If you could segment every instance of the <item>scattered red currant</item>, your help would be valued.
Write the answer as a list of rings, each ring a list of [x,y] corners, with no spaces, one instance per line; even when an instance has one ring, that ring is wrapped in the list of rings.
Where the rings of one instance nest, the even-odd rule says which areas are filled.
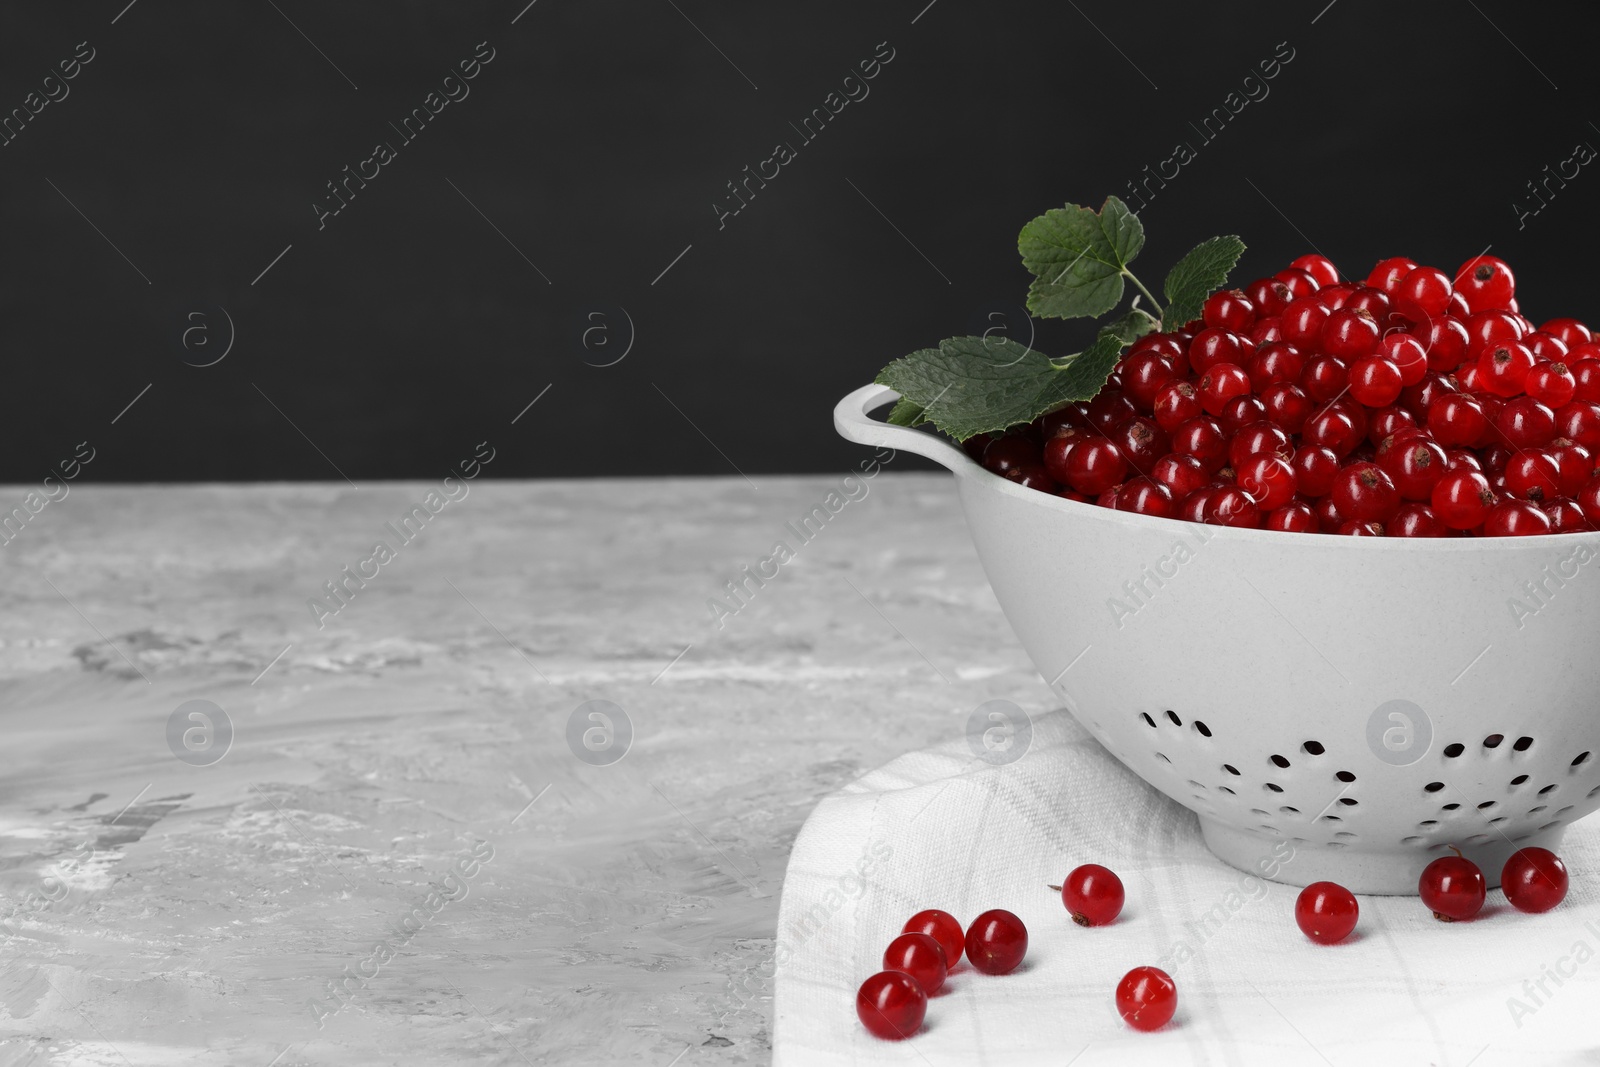
[[[1005,909],[994,909],[979,915],[967,929],[965,937],[965,954],[976,969],[990,975],[1001,975],[1009,973],[1021,963],[1028,947],[1028,933],[1020,918]]]
[[[1333,882],[1319,881],[1305,887],[1298,896],[1295,907],[1296,922],[1304,934],[1311,940],[1320,944],[1333,944],[1347,937],[1357,925],[1359,909],[1356,899],[1347,889]]]
[[[1549,911],[1563,900],[1568,888],[1568,875],[1564,863],[1552,852],[1543,848],[1534,847],[1517,850],[1507,861],[1502,872],[1501,887],[1510,903],[1520,911],[1536,913]]]
[[[900,934],[890,943],[883,956],[884,971],[900,971],[912,976],[929,996],[935,995],[944,984],[949,968],[945,951],[938,941],[929,934],[914,932]]]
[[[1486,897],[1486,884],[1483,874],[1476,864],[1466,859],[1457,851],[1457,855],[1442,857],[1431,862],[1424,870],[1419,880],[1419,894],[1423,903],[1442,921],[1459,921],[1474,918],[1482,908]]]
[[[1167,973],[1155,967],[1141,966],[1129,971],[1118,984],[1115,995],[1117,1010],[1124,1020],[1136,1030],[1152,1031],[1160,1028],[1172,1019],[1177,1007],[1177,992],[1175,983]]]
[[[1121,912],[1125,898],[1124,887],[1119,877],[1106,867],[1096,864],[1085,864],[1073,869],[1059,888],[1064,905],[1075,923],[1084,926],[1102,926],[1111,923]]]
[[[952,968],[962,959],[964,947],[964,931],[959,921],[948,912],[937,909],[927,909],[912,916],[903,927],[904,933],[921,933],[931,935],[945,951],[947,967]]]
[[[869,1032],[882,1039],[897,1040],[909,1037],[921,1027],[925,1016],[928,997],[921,985],[911,976],[901,971],[887,970],[867,978],[859,988],[856,999],[856,1008],[859,1019]]]

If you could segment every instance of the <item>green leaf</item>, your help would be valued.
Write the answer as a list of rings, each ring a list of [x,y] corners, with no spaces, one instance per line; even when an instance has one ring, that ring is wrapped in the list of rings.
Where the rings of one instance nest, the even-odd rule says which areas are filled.
[[[1120,199],[1109,196],[1099,213],[1074,205],[1052,210],[1028,223],[1019,234],[1018,248],[1026,268],[1035,275],[1028,297],[1028,309],[1039,316],[1063,318],[1099,316],[1115,307],[1123,295],[1123,271],[1141,250],[1144,239],[1142,224]]]
[[[914,427],[925,421],[924,414],[924,407],[902,396],[896,403],[887,417],[889,424],[908,427]]]
[[[961,337],[945,340],[935,349],[921,349],[886,366],[876,381],[897,390],[903,398],[896,408],[915,406],[922,408],[922,417],[961,442],[979,433],[1001,432],[1073,401],[1090,399],[1100,391],[1126,344],[1154,328],[1155,320],[1136,308],[1102,329],[1093,344],[1061,364],[1026,346],[1004,338]]]
[[[1237,236],[1222,236],[1206,240],[1190,251],[1168,274],[1164,283],[1164,293],[1169,303],[1161,318],[1166,330],[1176,330],[1191,321],[1200,318],[1204,301],[1210,294],[1223,286],[1246,246]]]

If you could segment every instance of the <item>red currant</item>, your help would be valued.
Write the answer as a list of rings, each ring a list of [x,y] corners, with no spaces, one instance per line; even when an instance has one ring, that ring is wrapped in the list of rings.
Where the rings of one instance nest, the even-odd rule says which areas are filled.
[[[1425,349],[1429,368],[1444,373],[1454,371],[1465,358],[1469,337],[1466,327],[1460,319],[1442,315],[1431,320],[1425,329],[1419,328],[1418,335]]]
[[[1216,422],[1203,416],[1185,421],[1173,432],[1172,450],[1175,454],[1192,456],[1201,462],[1209,474],[1214,473],[1224,465],[1227,453],[1227,439]]]
[[[1419,266],[1402,277],[1393,290],[1393,295],[1416,306],[1430,319],[1444,315],[1448,306],[1452,290],[1450,277],[1435,267]]]
[[[1541,505],[1551,521],[1550,532],[1555,534],[1592,530],[1594,526],[1587,520],[1580,505],[1570,499],[1561,499]]]
[[[1256,318],[1255,308],[1241,290],[1218,290],[1205,300],[1203,306],[1203,319],[1207,326],[1241,333],[1253,325]]]
[[[1287,505],[1295,498],[1297,485],[1293,469],[1287,461],[1277,454],[1261,452],[1250,456],[1237,469],[1238,486],[1250,495],[1257,507],[1264,511],[1274,511]]]
[[[1587,402],[1600,401],[1600,358],[1586,357],[1573,360],[1570,353],[1567,365],[1574,378],[1574,399]],[[1600,356],[1600,345],[1593,344],[1584,347],[1593,347]]]
[[[1533,354],[1537,362],[1563,360],[1568,354],[1568,346],[1557,337],[1538,331],[1534,331],[1523,338],[1523,342]]]
[[[1332,491],[1333,483],[1340,470],[1339,457],[1329,448],[1311,445],[1306,445],[1297,450],[1292,461],[1299,492],[1307,497],[1318,498],[1326,496]]]
[[[1246,459],[1257,453],[1272,453],[1288,457],[1293,453],[1288,433],[1273,423],[1262,421],[1243,428],[1234,435],[1229,444],[1228,462],[1236,471],[1240,471]]]
[[[1063,903],[1075,923],[1084,926],[1102,926],[1111,923],[1121,912],[1125,899],[1124,887],[1119,877],[1106,867],[1095,864],[1086,864],[1073,869],[1060,887]]]
[[[1249,351],[1238,334],[1220,328],[1208,328],[1196,336],[1189,346],[1188,353],[1189,362],[1195,374],[1203,375],[1219,364],[1242,365],[1246,360]]]
[[[1419,894],[1423,903],[1441,921],[1458,921],[1473,918],[1481,909],[1486,899],[1486,885],[1484,877],[1477,865],[1458,854],[1453,856],[1442,857],[1431,862],[1424,870],[1419,880]]]
[[[1515,317],[1503,310],[1490,310],[1473,313],[1465,322],[1469,337],[1465,355],[1468,360],[1476,360],[1489,345],[1519,340],[1522,335],[1521,326]]]
[[[1427,413],[1427,428],[1438,442],[1447,446],[1455,445],[1472,446],[1488,431],[1489,424],[1481,403],[1476,398],[1461,394],[1446,394],[1431,405]]]
[[[1042,461],[1042,453],[1039,445],[1022,434],[1010,433],[990,442],[984,451],[982,463],[985,468],[997,474],[1003,474],[1014,468],[1039,466]]]
[[[1002,477],[1025,487],[1053,494],[1059,492],[1060,486],[1042,465],[1037,465],[1010,469]]]
[[[1535,366],[1536,360],[1529,348],[1519,341],[1504,341],[1488,345],[1478,360],[1478,378],[1481,388],[1500,397],[1511,397],[1523,392],[1528,374]]]
[[[1088,406],[1087,413],[1091,426],[1106,434],[1137,413],[1135,406],[1121,391],[1109,386],[1100,391]]]
[[[1173,380],[1166,383],[1157,390],[1153,405],[1153,415],[1162,429],[1170,433],[1176,430],[1183,422],[1202,416],[1204,411],[1193,385],[1188,380]]]
[[[1408,502],[1401,505],[1394,517],[1385,527],[1388,536],[1403,537],[1445,537],[1451,534],[1450,529],[1443,524],[1428,505],[1414,502]]]
[[[1177,517],[1187,522],[1204,523],[1211,499],[1221,487],[1208,484],[1192,492],[1180,502]],[[1597,513],[1600,513],[1600,497],[1597,497]]]
[[[1365,406],[1377,408],[1393,404],[1399,397],[1404,384],[1401,370],[1392,362],[1378,355],[1369,355],[1358,358],[1351,364],[1349,374],[1349,394]]]
[[[1140,416],[1134,416],[1119,426],[1110,436],[1125,459],[1133,469],[1141,473],[1148,473],[1156,460],[1169,451],[1169,437],[1153,420]]]
[[[1249,284],[1245,290],[1247,297],[1255,307],[1259,318],[1279,317],[1283,310],[1295,295],[1285,283],[1275,278],[1261,278]]]
[[[1274,382],[1297,382],[1303,372],[1305,361],[1299,350],[1289,343],[1275,342],[1260,347],[1250,359],[1248,369],[1252,387],[1258,392]]]
[[[1595,467],[1593,453],[1583,446],[1557,438],[1552,444],[1551,453],[1556,459],[1559,475],[1560,496],[1575,498],[1592,477]]]
[[[925,1017],[928,997],[924,990],[912,976],[898,970],[886,970],[869,977],[859,988],[855,1004],[858,1016],[869,1032],[882,1039],[897,1040],[911,1036],[920,1028]]]
[[[1298,385],[1285,382],[1272,382],[1261,391],[1260,396],[1267,419],[1278,425],[1291,434],[1300,432],[1307,418],[1314,412],[1316,405]]]
[[[1168,363],[1166,355],[1154,350],[1146,350],[1123,357],[1123,388],[1126,395],[1142,413],[1152,412],[1157,392],[1174,377],[1174,372]]]
[[[1356,899],[1347,889],[1333,882],[1321,881],[1306,886],[1297,897],[1295,911],[1296,924],[1311,941],[1321,944],[1332,944],[1344,939],[1353,931],[1358,921],[1359,909]]]
[[[1155,967],[1141,966],[1129,971],[1118,984],[1115,995],[1117,1010],[1124,1020],[1135,1029],[1143,1031],[1157,1030],[1171,1020],[1177,1008],[1177,992],[1175,983],[1167,973]]]
[[[1310,398],[1319,403],[1328,403],[1344,392],[1348,379],[1347,365],[1344,361],[1330,355],[1315,356],[1307,362],[1300,380],[1301,387]]]
[[[1349,304],[1330,315],[1322,333],[1322,348],[1325,353],[1346,361],[1353,360],[1371,353],[1377,345],[1381,332],[1377,319],[1365,309],[1354,309]]]
[[[1454,288],[1463,294],[1469,307],[1474,313],[1487,310],[1508,308],[1514,297],[1515,280],[1510,268],[1497,257],[1481,255],[1465,261],[1455,275]]]
[[[1391,478],[1404,500],[1430,502],[1433,490],[1446,472],[1446,453],[1442,446],[1431,440],[1419,437],[1400,439],[1390,437],[1376,452],[1376,461]]]
[[[1506,893],[1506,899],[1519,912],[1547,912],[1566,898],[1566,867],[1561,857],[1546,848],[1522,848],[1512,853],[1501,871],[1501,887]]]
[[[1180,502],[1209,482],[1209,475],[1199,460],[1187,455],[1170,454],[1158,460],[1152,468],[1151,477],[1168,489],[1174,500]]]
[[[1562,407],[1573,399],[1576,391],[1576,380],[1565,362],[1554,361],[1537,365],[1529,371],[1524,384],[1524,389],[1528,396],[1552,408]]]
[[[1332,492],[1333,499],[1341,513],[1349,520],[1361,523],[1371,522],[1384,523],[1393,517],[1401,502],[1401,496],[1392,479],[1375,463],[1357,462],[1343,469],[1335,479]]]
[[[1547,321],[1539,326],[1539,330],[1559,338],[1569,349],[1578,345],[1589,343],[1593,340],[1593,334],[1585,324],[1573,318],[1556,318]]]
[[[1493,505],[1484,521],[1483,536],[1525,536],[1551,533],[1553,524],[1548,515],[1534,503],[1524,500],[1507,499]]]
[[[1557,435],[1570,440],[1592,450],[1600,450],[1600,403],[1575,400],[1557,412]]]
[[[1505,470],[1505,488],[1507,493],[1519,499],[1540,502],[1554,499],[1561,495],[1559,464],[1552,453],[1539,449],[1528,449],[1514,454],[1508,461]]]
[[[1332,311],[1315,296],[1299,297],[1287,306],[1280,318],[1280,331],[1284,341],[1293,346],[1308,350],[1320,346],[1321,334]]]
[[[901,934],[890,943],[883,956],[883,970],[888,971],[901,971],[913,977],[929,996],[936,994],[945,982],[948,972],[947,956],[942,946],[929,934],[913,932]]]
[[[1301,436],[1304,443],[1331,448],[1340,457],[1346,456],[1356,448],[1365,436],[1365,425],[1358,426],[1352,413],[1347,409],[1331,404],[1308,419],[1302,429]]]
[[[1314,533],[1320,531],[1320,524],[1316,514],[1309,504],[1302,501],[1296,501],[1265,515],[1261,528],[1285,532],[1306,533]]]
[[[1340,275],[1333,263],[1327,258],[1319,254],[1307,254],[1299,257],[1292,261],[1291,266],[1306,272],[1323,288],[1337,283]]]
[[[1448,470],[1433,489],[1431,503],[1435,514],[1447,527],[1457,530],[1474,529],[1482,525],[1496,499],[1487,477],[1481,472],[1462,467]]]
[[[1315,293],[1320,288],[1320,284],[1312,274],[1295,266],[1291,266],[1277,273],[1274,277],[1288,288],[1292,299],[1301,298]]]
[[[1020,918],[1007,910],[995,909],[980,914],[967,929],[965,940],[965,951],[969,960],[976,969],[990,975],[1001,975],[1011,972],[1021,963],[1028,947],[1028,934]]]
[[[1554,413],[1549,407],[1528,396],[1520,396],[1508,401],[1496,416],[1495,424],[1501,436],[1510,447],[1519,449],[1544,447],[1552,442],[1556,435],[1556,421]]]
[[[1149,477],[1141,476],[1130,480],[1117,489],[1114,506],[1116,510],[1159,517],[1170,517],[1176,509],[1176,504],[1172,493],[1167,487]]]
[[[1364,281],[1367,286],[1388,292],[1394,290],[1403,278],[1418,266],[1415,261],[1405,257],[1392,257],[1378,262]]]
[[[1126,477],[1128,468],[1126,460],[1115,444],[1104,438],[1088,438],[1071,450],[1066,459],[1067,482],[1075,491],[1089,495],[1099,494],[1120,484]]]
[[[1197,384],[1197,390],[1202,406],[1207,413],[1214,416],[1220,415],[1227,403],[1237,397],[1250,393],[1250,383],[1248,373],[1241,367],[1232,363],[1219,363],[1203,373]]]
[[[1405,386],[1415,385],[1423,380],[1429,369],[1427,350],[1418,338],[1408,333],[1393,332],[1380,339],[1378,353],[1398,368]]]
[[[1221,414],[1220,419],[1225,433],[1236,434],[1248,426],[1265,421],[1267,417],[1265,405],[1259,398],[1247,394],[1235,397],[1226,404]]]
[[[1242,528],[1258,528],[1262,518],[1261,510],[1248,492],[1237,486],[1220,487],[1210,498],[1205,511],[1203,521],[1210,524]]]
[[[903,927],[903,932],[927,934],[935,939],[945,951],[948,968],[953,968],[962,957],[964,946],[964,931],[958,920],[948,912],[938,909],[927,909],[912,916]]]
[[[1334,532],[1339,535],[1356,536],[1385,536],[1385,528],[1382,523],[1374,522],[1362,522],[1354,520],[1347,520],[1339,525]]]
[[[1069,476],[1068,460],[1073,450],[1084,441],[1094,436],[1094,432],[1074,427],[1067,427],[1048,439],[1044,447],[1042,461],[1045,468],[1050,477],[1059,483],[1067,484]]]

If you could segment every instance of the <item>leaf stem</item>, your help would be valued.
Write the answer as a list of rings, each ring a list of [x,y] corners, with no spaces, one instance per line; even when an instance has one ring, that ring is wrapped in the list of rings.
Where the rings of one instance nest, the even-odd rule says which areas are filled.
[[[1162,304],[1130,270],[1123,268],[1121,272],[1150,302],[1156,313],[1151,316],[1159,321]]]

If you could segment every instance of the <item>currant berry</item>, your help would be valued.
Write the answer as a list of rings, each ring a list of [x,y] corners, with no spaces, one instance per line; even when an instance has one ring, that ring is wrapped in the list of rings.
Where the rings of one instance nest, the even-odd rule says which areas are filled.
[[[1228,462],[1237,472],[1241,472],[1246,460],[1257,453],[1273,453],[1287,458],[1293,452],[1288,433],[1273,423],[1263,421],[1243,428],[1229,441]]]
[[[1315,277],[1308,272],[1296,267],[1292,266],[1277,273],[1274,277],[1288,288],[1292,299],[1297,299],[1314,294],[1321,287]]]
[[[1122,364],[1122,377],[1124,393],[1142,413],[1151,413],[1158,390],[1174,378],[1174,372],[1168,363],[1165,355],[1155,350],[1146,350],[1124,356]]]
[[[1543,504],[1542,508],[1550,519],[1551,523],[1550,532],[1555,534],[1593,530],[1594,526],[1587,520],[1581,508],[1574,500],[1560,499]]]
[[[1184,521],[1195,523],[1204,523],[1212,496],[1223,487],[1208,484],[1192,492],[1182,500],[1179,505],[1177,517]],[[1597,495],[1597,512],[1600,512],[1600,495]]]
[[[1300,432],[1307,418],[1315,411],[1316,405],[1299,386],[1288,382],[1272,382],[1261,391],[1260,398],[1268,420],[1291,434]]]
[[[1520,911],[1538,913],[1549,911],[1563,900],[1568,888],[1568,873],[1562,860],[1549,850],[1537,847],[1519,849],[1509,857],[1502,871],[1501,886],[1509,902]]]
[[[1349,374],[1349,394],[1365,406],[1377,408],[1393,404],[1399,397],[1404,384],[1401,371],[1395,364],[1378,355],[1369,355],[1358,358],[1351,364]]]
[[[1159,517],[1171,517],[1176,509],[1176,504],[1172,493],[1167,487],[1147,476],[1140,476],[1130,480],[1117,489],[1114,506],[1115,510]]]
[[[1456,447],[1446,450],[1446,472],[1462,469],[1482,473],[1484,469],[1482,462],[1476,453],[1469,449]]]
[[[1052,494],[1057,493],[1060,488],[1059,484],[1042,465],[1036,465],[1009,469],[1002,477],[1024,487]]]
[[[1172,450],[1175,454],[1192,456],[1201,462],[1208,474],[1213,474],[1222,467],[1227,457],[1227,440],[1219,425],[1211,419],[1202,416],[1188,420],[1179,426],[1172,434]]]
[[[1376,323],[1382,324],[1388,321],[1392,313],[1392,302],[1389,294],[1382,290],[1366,286],[1356,287],[1344,303],[1343,309],[1353,311],[1363,311],[1370,315]]]
[[[1088,405],[1087,412],[1091,427],[1109,435],[1113,429],[1137,413],[1136,408],[1121,390],[1108,386],[1100,391]]]
[[[1309,350],[1319,345],[1322,332],[1332,311],[1313,295],[1298,298],[1287,305],[1280,317],[1280,331],[1284,341],[1290,345]]]
[[[1301,387],[1312,400],[1318,403],[1328,403],[1344,392],[1348,379],[1347,365],[1344,361],[1330,355],[1320,355],[1308,360],[1300,380]]]
[[[1329,405],[1308,419],[1302,429],[1301,436],[1304,443],[1332,449],[1336,455],[1343,457],[1349,455],[1365,436],[1365,427],[1357,425],[1351,412],[1337,405]]]
[[[1287,342],[1275,342],[1259,347],[1251,358],[1247,366],[1252,388],[1258,392],[1275,382],[1297,382],[1304,370],[1305,360],[1299,349]]]
[[[1559,474],[1560,496],[1576,498],[1579,492],[1587,485],[1595,470],[1593,452],[1583,446],[1557,438],[1549,449],[1556,460]]]
[[[1345,522],[1345,518],[1339,512],[1331,495],[1317,499],[1314,507],[1322,532],[1328,534],[1337,534]]]
[[[1380,339],[1378,353],[1396,366],[1400,373],[1403,385],[1408,386],[1417,384],[1425,377],[1429,369],[1427,350],[1418,338],[1408,333],[1394,332]]]
[[[928,996],[920,984],[910,975],[898,970],[886,970],[870,976],[859,988],[856,999],[856,1009],[858,1017],[867,1030],[875,1036],[887,1040],[899,1040],[912,1036],[921,1026],[925,1017]]]
[[[883,970],[904,972],[914,978],[929,996],[936,994],[945,982],[948,972],[947,956],[942,946],[929,934],[913,932],[901,934],[891,941],[883,956]]]
[[[1204,513],[1203,521],[1210,524],[1240,528],[1256,528],[1260,526],[1262,516],[1261,509],[1246,490],[1232,485],[1220,488],[1211,496]]]
[[[1540,535],[1551,533],[1553,524],[1549,516],[1539,507],[1530,501],[1509,499],[1500,501],[1491,508],[1483,523],[1483,535],[1487,537]]]
[[[1262,278],[1252,282],[1245,289],[1246,295],[1256,309],[1258,318],[1278,317],[1295,295],[1285,283],[1275,278]]]
[[[1581,321],[1571,318],[1556,318],[1547,321],[1539,326],[1539,331],[1557,337],[1570,349],[1579,345],[1590,343],[1594,338],[1591,330]]]
[[[1376,463],[1357,462],[1343,469],[1335,479],[1332,494],[1337,507],[1350,520],[1361,523],[1371,522],[1384,523],[1393,517],[1401,502],[1400,494],[1393,481]]]
[[[1473,918],[1481,909],[1486,899],[1486,884],[1483,874],[1476,864],[1466,859],[1457,851],[1457,855],[1438,858],[1426,866],[1419,880],[1419,894],[1423,903],[1442,921],[1459,921]]]
[[[1188,347],[1188,360],[1195,375],[1203,375],[1220,364],[1242,365],[1246,362],[1249,351],[1239,335],[1224,329],[1208,328],[1197,335]]]
[[[1434,488],[1431,499],[1432,507],[1436,515],[1447,527],[1457,530],[1476,529],[1483,524],[1495,502],[1495,497],[1487,477],[1481,472],[1465,468],[1449,469]]]
[[[1115,995],[1117,1009],[1122,1018],[1135,1029],[1146,1032],[1157,1030],[1171,1020],[1177,1008],[1177,992],[1175,983],[1167,973],[1155,967],[1141,966],[1131,970],[1119,981]]]
[[[1476,398],[1461,394],[1450,394],[1439,397],[1427,410],[1427,429],[1439,443],[1448,446],[1474,446],[1488,429],[1489,424],[1481,403]],[[1600,419],[1596,426],[1600,429]]]
[[[1574,359],[1573,354],[1569,353],[1567,365],[1574,378],[1574,399],[1587,402],[1600,401],[1600,344],[1590,343],[1585,349],[1592,348],[1596,351],[1596,356],[1587,356]]]
[[[1039,445],[1022,434],[1011,433],[991,441],[984,450],[982,463],[984,467],[994,473],[1003,474],[1014,468],[1039,466],[1042,461],[1042,453]]]
[[[1066,459],[1067,482],[1075,491],[1093,496],[1121,484],[1127,475],[1128,467],[1126,460],[1115,444],[1104,438],[1088,438],[1071,450]]]
[[[1551,443],[1556,435],[1556,420],[1553,410],[1529,396],[1519,396],[1508,401],[1496,416],[1495,424],[1501,436],[1509,446],[1516,449],[1541,448]]]
[[[927,909],[912,916],[903,927],[904,933],[922,933],[933,937],[945,951],[948,968],[953,968],[962,957],[964,946],[964,931],[958,920],[948,912],[938,909]]]
[[[1261,528],[1283,532],[1306,533],[1314,533],[1320,531],[1320,524],[1314,511],[1308,503],[1297,500],[1264,516]]]
[[[1320,944],[1332,944],[1344,939],[1353,931],[1358,921],[1359,909],[1356,899],[1347,889],[1333,882],[1321,881],[1306,886],[1296,898],[1295,917],[1298,926],[1309,939]]]
[[[1297,485],[1293,467],[1277,454],[1261,452],[1248,456],[1244,463],[1236,468],[1238,486],[1248,494],[1261,511],[1274,511],[1287,505],[1295,498]]]
[[[1557,337],[1537,330],[1523,338],[1523,342],[1531,351],[1538,363],[1565,359],[1568,354],[1568,346]]]
[[[1537,365],[1528,372],[1523,388],[1528,396],[1546,405],[1552,409],[1562,407],[1573,399],[1576,392],[1576,380],[1565,362],[1554,361]]]
[[[1523,391],[1528,374],[1536,364],[1535,357],[1529,348],[1518,340],[1493,343],[1484,349],[1478,363],[1478,375],[1479,387],[1497,396],[1506,397],[1515,396]]]
[[[990,975],[1003,975],[1015,969],[1022,961],[1028,945],[1028,934],[1020,918],[1005,909],[994,909],[980,914],[967,929],[964,949],[969,960],[976,969]]]
[[[1292,261],[1291,266],[1307,273],[1318,283],[1319,287],[1325,287],[1336,284],[1339,279],[1339,274],[1333,263],[1327,258],[1319,254],[1308,254],[1298,257]]]
[[[1339,458],[1330,448],[1306,444],[1296,451],[1292,463],[1299,492],[1307,497],[1318,498],[1328,495],[1340,470]]]
[[[1417,332],[1418,339],[1423,343],[1429,368],[1437,372],[1448,373],[1455,370],[1465,358],[1469,337],[1466,327],[1461,320],[1450,316],[1441,316],[1431,320],[1425,329],[1419,328]]]
[[[1377,345],[1381,332],[1377,319],[1365,309],[1354,309],[1348,304],[1330,315],[1322,333],[1322,348],[1325,353],[1346,361],[1353,360],[1371,353]]]
[[[1415,261],[1405,257],[1392,257],[1378,262],[1364,281],[1367,286],[1387,292],[1394,290],[1405,276],[1419,266]]]
[[[1455,290],[1462,293],[1470,309],[1475,313],[1480,311],[1506,309],[1514,298],[1515,280],[1510,268],[1497,257],[1481,255],[1465,261],[1457,271],[1454,283]]]
[[[1416,306],[1430,319],[1445,314],[1453,290],[1450,277],[1436,268],[1420,265],[1402,277],[1393,290],[1393,295]]]
[[[1232,363],[1220,363],[1203,372],[1197,384],[1197,391],[1203,408],[1209,415],[1220,415],[1227,403],[1237,397],[1250,393],[1250,383],[1248,374],[1242,367]]]
[[[1120,425],[1110,436],[1129,465],[1140,474],[1148,474],[1156,461],[1170,450],[1169,436],[1153,420],[1140,416],[1133,416]]]
[[[1257,322],[1252,326],[1248,338],[1251,346],[1258,348],[1263,345],[1282,341],[1281,319],[1276,316],[1264,318],[1258,318]]]
[[[1207,326],[1242,333],[1255,323],[1256,316],[1255,307],[1240,289],[1230,290],[1219,290],[1213,293],[1204,301],[1202,317]]]
[[[1576,499],[1587,521],[1593,526],[1600,527],[1600,477],[1592,481],[1581,490]]]
[[[1427,432],[1419,428],[1410,412],[1397,404],[1375,410],[1371,415],[1368,425],[1367,440],[1377,449],[1392,438],[1402,440],[1414,437],[1428,437]]]
[[[1225,433],[1235,434],[1252,425],[1265,421],[1267,417],[1265,405],[1259,398],[1247,394],[1235,397],[1226,404],[1220,416],[1220,420]]]
[[[1075,923],[1082,926],[1102,926],[1111,923],[1121,912],[1125,899],[1125,890],[1120,878],[1106,867],[1096,864],[1086,864],[1072,869],[1060,888],[1063,903]]]
[[[1385,527],[1385,531],[1388,536],[1417,538],[1422,537],[1443,537],[1450,536],[1451,532],[1438,518],[1428,505],[1415,502],[1408,502],[1401,505],[1394,517]]]
[[[1514,454],[1507,463],[1505,470],[1505,489],[1508,494],[1518,499],[1542,502],[1553,500],[1561,495],[1561,481],[1559,464],[1553,454],[1541,449],[1528,449]]]
[[[1592,450],[1600,450],[1600,403],[1575,400],[1557,412],[1557,436],[1570,440]]]
[[[1209,482],[1209,475],[1199,460],[1187,455],[1169,454],[1158,459],[1151,470],[1151,478],[1167,488],[1175,501],[1180,502]]]
[[[1446,453],[1442,446],[1427,438],[1413,437],[1398,440],[1392,437],[1379,447],[1375,455],[1376,461],[1391,478],[1403,499],[1410,501],[1430,502],[1434,488],[1446,473]]]
[[[1075,427],[1067,427],[1048,439],[1043,450],[1042,462],[1045,469],[1052,479],[1059,483],[1067,484],[1069,475],[1068,461],[1072,451],[1086,440],[1094,436],[1093,432]]]

